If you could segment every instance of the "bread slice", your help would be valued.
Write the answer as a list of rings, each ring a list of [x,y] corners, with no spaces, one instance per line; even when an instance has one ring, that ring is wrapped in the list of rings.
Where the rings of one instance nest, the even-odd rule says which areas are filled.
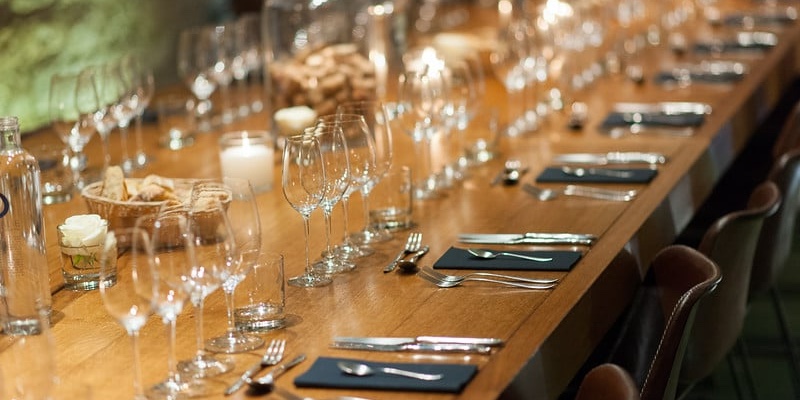
[[[110,166],[105,172],[102,189],[101,190],[101,196],[116,201],[127,201],[129,197],[122,168],[118,166]]]

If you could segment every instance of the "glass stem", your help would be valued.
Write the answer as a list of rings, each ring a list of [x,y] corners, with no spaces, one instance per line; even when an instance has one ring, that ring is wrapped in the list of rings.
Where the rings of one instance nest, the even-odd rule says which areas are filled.
[[[365,184],[361,189],[362,202],[363,206],[364,224],[364,232],[368,232],[370,230],[369,217],[369,197],[371,190],[370,184]],[[365,238],[367,240],[369,239],[366,235]]]
[[[332,211],[329,207],[325,207],[323,211],[325,226],[326,251],[325,258],[332,259],[333,257],[331,241],[332,231]]]
[[[228,325],[227,331],[229,336],[233,336],[235,332],[234,307],[234,288],[228,290],[224,290],[225,300],[226,304]]]
[[[305,242],[305,270],[307,275],[313,275],[313,271],[312,267],[310,263],[310,242],[309,244],[310,236],[310,223],[308,215],[303,215],[304,234]]]
[[[348,205],[349,199],[349,195],[345,194],[341,199],[342,208],[343,214],[343,222],[342,220],[343,225],[344,237],[343,243],[349,243],[349,235],[348,220],[349,222],[348,211],[349,207]]]
[[[169,375],[168,380],[176,384],[180,382],[180,375],[177,369],[177,360],[175,352],[176,336],[176,317],[172,317],[167,323],[168,351],[168,373]]]
[[[195,312],[196,326],[197,334],[196,332],[197,351],[196,355],[199,360],[204,354],[204,345],[203,322],[203,313],[204,299],[205,298],[201,297],[195,306]]]
[[[136,330],[129,333],[129,335],[131,338],[133,353],[133,361],[134,383],[134,393],[136,399],[144,399],[146,398],[143,391],[142,382],[141,358],[139,350],[139,332],[140,331]]]
[[[143,166],[146,162],[146,156],[144,150],[142,128],[142,122],[144,110],[136,115],[135,124],[135,140],[136,150],[134,158],[137,166]]]
[[[129,123],[119,125],[120,133],[120,140],[121,158],[121,162],[122,166],[126,173],[130,173],[132,169],[131,162],[128,151],[128,141]]]
[[[110,132],[105,132],[107,133],[100,134],[101,138],[102,149],[103,155],[103,174],[107,170],[111,163],[110,148]]]

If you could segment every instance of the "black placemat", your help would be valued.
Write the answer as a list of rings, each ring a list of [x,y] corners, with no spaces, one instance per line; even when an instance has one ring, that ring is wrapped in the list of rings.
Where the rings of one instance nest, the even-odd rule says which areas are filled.
[[[561,167],[547,167],[536,179],[537,182],[585,183],[649,183],[658,173],[657,169],[643,168],[632,168],[620,169],[622,168],[605,169],[609,171],[626,172],[630,172],[630,176],[612,176],[608,175],[594,174],[587,172],[582,176],[567,173],[563,171]]]
[[[627,126],[637,124],[645,126],[664,127],[690,127],[702,125],[706,117],[702,114],[688,113],[672,114],[654,113],[610,112],[602,122],[601,127],[606,129],[614,127]]]
[[[487,270],[520,270],[543,271],[569,271],[582,256],[582,252],[562,250],[522,251],[514,250],[513,253],[529,256],[549,258],[554,259],[546,263],[506,256],[499,256],[493,259],[483,259],[473,256],[465,249],[450,247],[433,265],[433,269],[464,269]]]
[[[477,366],[460,364],[418,363],[387,363],[340,358],[319,357],[306,372],[295,378],[294,384],[299,387],[317,387],[409,391],[418,391],[456,393],[460,393],[477,371]],[[377,371],[371,376],[357,376],[349,375],[340,370],[336,364],[341,361],[348,361],[364,363],[375,369],[381,367],[391,367],[428,374],[443,374],[442,380],[428,381],[387,374]]]
[[[689,82],[716,84],[714,83],[723,84],[737,82],[743,78],[744,74],[733,72],[724,72],[720,73],[689,73]],[[672,72],[668,71],[664,71],[659,73],[654,77],[654,81],[659,84],[667,84],[680,82],[680,79]]]
[[[719,52],[723,53],[730,52],[763,52],[775,46],[769,43],[758,43],[744,44],[731,40],[717,43],[704,42],[696,43],[694,46],[694,51],[698,53],[710,53]]]

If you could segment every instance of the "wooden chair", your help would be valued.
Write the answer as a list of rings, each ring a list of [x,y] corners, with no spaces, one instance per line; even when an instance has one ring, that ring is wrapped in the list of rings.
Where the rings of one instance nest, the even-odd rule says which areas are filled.
[[[593,368],[583,379],[577,393],[576,400],[640,400],[639,389],[629,374],[621,367],[610,363],[606,363]]]
[[[722,280],[713,293],[707,297],[698,305],[695,324],[690,333],[680,375],[681,386],[688,390],[699,381],[709,376],[734,347],[740,337],[746,313],[751,274],[755,252],[764,220],[776,212],[780,204],[781,195],[778,187],[774,183],[767,181],[757,186],[751,195],[746,209],[730,213],[717,220],[705,233],[698,249],[719,266],[722,274]]]
[[[783,303],[776,285],[777,278],[785,267],[792,248],[792,243],[795,236],[795,226],[800,198],[800,148],[795,148],[777,159],[768,176],[768,180],[774,182],[780,190],[784,199],[775,213],[764,221],[755,255],[749,290],[749,299],[765,294],[769,295],[776,313],[779,330],[785,343],[794,372],[794,382],[795,388],[800,394],[800,351],[794,342]],[[800,129],[800,125],[795,128]]]
[[[621,366],[629,372],[639,388],[642,399],[670,399],[674,397],[688,332],[691,328],[695,309],[701,298],[714,289],[721,277],[719,269],[713,262],[696,250],[684,245],[674,245],[661,250],[653,260],[643,283],[637,293],[632,306],[628,311],[620,325],[621,329],[610,349],[609,361]]]

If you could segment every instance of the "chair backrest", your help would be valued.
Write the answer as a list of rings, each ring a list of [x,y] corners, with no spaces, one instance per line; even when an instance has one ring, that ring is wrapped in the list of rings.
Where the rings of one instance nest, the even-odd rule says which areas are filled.
[[[658,341],[641,385],[641,399],[673,399],[676,392],[683,354],[694,317],[694,312],[700,299],[713,290],[721,278],[720,270],[715,263],[696,250],[682,245],[675,245],[666,248],[658,253],[652,262],[644,287],[651,289],[645,291],[656,295],[644,300],[655,299],[656,307],[654,314],[663,319],[663,328]]]
[[[783,200],[775,213],[765,219],[761,231],[754,259],[750,285],[750,296],[766,291],[773,283],[784,267],[790,254],[800,198],[800,147],[786,153],[776,160],[767,178],[778,186],[781,192]]]
[[[734,345],[741,332],[745,316],[752,267],[756,247],[764,220],[776,211],[780,203],[780,191],[774,183],[766,181],[755,188],[751,195],[746,209],[730,213],[717,220],[706,232],[697,249],[719,265],[723,279],[714,292],[698,305],[695,324],[691,332],[681,371],[681,383],[691,384],[710,375],[714,369]]]
[[[593,368],[583,379],[577,393],[575,400],[636,400],[640,399],[639,390],[632,378],[624,369],[617,365],[610,363],[605,363]]]
[[[779,133],[772,150],[773,159],[777,161],[782,155],[796,148],[800,147],[800,102],[798,102],[790,112]]]

